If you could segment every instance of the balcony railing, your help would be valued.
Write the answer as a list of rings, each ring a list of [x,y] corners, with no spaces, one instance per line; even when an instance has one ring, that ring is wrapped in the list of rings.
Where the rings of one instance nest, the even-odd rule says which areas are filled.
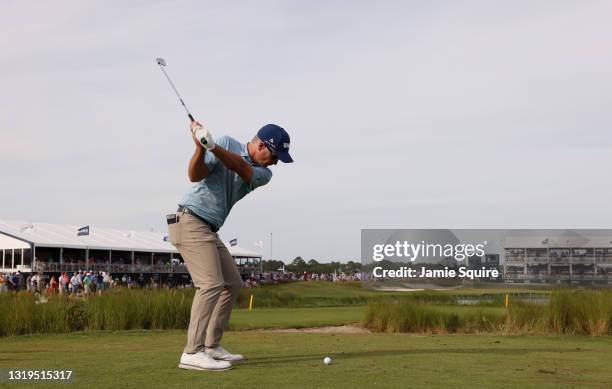
[[[542,280],[552,282],[560,280],[565,281],[607,281],[612,282],[612,274],[572,274],[571,276],[568,274],[553,274],[549,275],[545,274],[533,274],[528,273],[527,275],[523,274],[515,273],[507,273],[502,277],[507,280]]]
[[[77,272],[81,270],[85,271],[117,273],[188,273],[187,268],[183,263],[168,265],[158,264],[152,265],[134,264],[136,265],[126,264],[90,264],[86,265],[85,263],[56,263],[36,262],[32,271],[39,272]]]
[[[157,265],[129,264],[91,264],[87,265],[84,263],[56,263],[36,262],[33,271],[36,272],[67,272],[71,273],[81,271],[104,272],[115,273],[189,273],[184,263],[175,263],[171,265],[155,264]],[[237,265],[240,274],[249,276],[252,273],[259,273],[260,265]]]

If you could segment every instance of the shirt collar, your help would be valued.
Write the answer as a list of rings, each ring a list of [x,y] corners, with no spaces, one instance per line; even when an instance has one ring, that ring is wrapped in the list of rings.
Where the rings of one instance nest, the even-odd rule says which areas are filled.
[[[245,143],[247,144],[242,145],[241,154],[242,157],[253,166],[261,166],[253,161],[252,160],[248,152],[248,145],[250,142]]]

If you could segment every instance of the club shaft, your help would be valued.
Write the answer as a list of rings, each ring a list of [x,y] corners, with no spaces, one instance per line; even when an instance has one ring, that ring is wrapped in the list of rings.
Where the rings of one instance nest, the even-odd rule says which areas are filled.
[[[195,121],[192,115],[183,100],[179,93],[174,84],[165,70],[163,66],[160,65],[160,68],[169,82],[172,88],[179,99],[179,100],[181,104],[184,108],[189,118],[192,122]]]

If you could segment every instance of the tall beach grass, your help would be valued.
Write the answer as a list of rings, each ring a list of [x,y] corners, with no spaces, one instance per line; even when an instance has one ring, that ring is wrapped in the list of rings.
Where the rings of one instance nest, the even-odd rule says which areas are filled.
[[[507,309],[496,299],[491,303],[462,306],[457,303],[456,296],[432,292],[414,293],[399,296],[380,295],[365,291],[359,294],[352,290],[344,295],[328,295],[314,289],[309,293],[296,293],[268,288],[255,288],[241,291],[237,306],[247,307],[250,294],[255,294],[255,308],[282,307],[286,308],[299,307],[365,305],[364,327],[381,332],[469,333],[550,334],[612,335],[612,290],[558,290],[551,293],[550,298],[537,303],[521,301],[519,296],[511,300]],[[45,303],[29,292],[9,293],[0,293],[0,336],[40,333],[64,333],[73,331],[151,329],[187,329],[194,289],[156,290],[118,288],[85,298],[77,298],[65,296],[50,296]]]
[[[403,300],[399,301],[379,301],[371,302],[367,305],[363,326],[377,332],[396,332],[463,333],[496,332],[508,334],[563,334],[600,336],[605,335],[612,335],[612,290],[559,290],[552,293],[547,303],[541,304],[519,301],[511,301],[507,309],[497,309],[478,306],[471,307],[440,306],[420,301]]]
[[[188,326],[193,290],[140,290],[118,289],[99,295],[93,295],[86,298],[77,298],[66,296],[49,296],[43,304],[34,294],[26,292],[0,294],[0,336],[4,336],[39,333],[64,333],[72,331],[89,330],[171,329],[184,329]]]

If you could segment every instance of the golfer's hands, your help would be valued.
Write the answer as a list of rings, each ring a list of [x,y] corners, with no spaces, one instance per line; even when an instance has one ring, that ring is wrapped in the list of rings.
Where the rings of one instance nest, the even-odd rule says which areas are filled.
[[[200,123],[195,121],[190,124],[191,131],[193,139],[197,146],[207,148],[205,149],[211,150],[215,148],[215,143],[211,133],[206,129],[204,129]]]

